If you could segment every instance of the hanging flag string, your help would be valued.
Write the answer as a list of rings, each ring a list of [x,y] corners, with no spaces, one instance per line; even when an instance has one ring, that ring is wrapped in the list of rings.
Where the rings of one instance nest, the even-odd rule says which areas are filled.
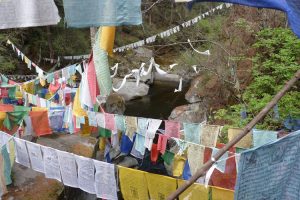
[[[145,39],[126,45],[119,47],[114,49],[114,52],[122,52],[127,50],[132,49],[143,46],[146,44],[154,43],[155,42],[157,37],[164,38],[168,37],[176,33],[185,28],[187,28],[197,23],[208,16],[209,16],[215,12],[217,10],[221,10],[225,8],[228,8],[232,6],[232,4],[225,4],[223,3],[216,7],[194,18],[182,23],[182,24],[171,28],[167,30],[157,34],[151,36]],[[209,54],[209,52],[206,52],[206,54]]]

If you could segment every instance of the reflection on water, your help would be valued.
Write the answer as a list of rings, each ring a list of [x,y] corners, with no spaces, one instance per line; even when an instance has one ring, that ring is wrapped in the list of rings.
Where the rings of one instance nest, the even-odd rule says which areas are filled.
[[[183,88],[181,92],[174,93],[174,89],[178,87],[178,83],[174,82],[163,82],[155,81],[153,85],[150,87],[148,95],[141,98],[126,102],[126,106],[125,115],[161,119],[168,119],[169,116],[174,108],[178,106],[188,104],[184,97],[188,89],[189,84],[183,84]]]

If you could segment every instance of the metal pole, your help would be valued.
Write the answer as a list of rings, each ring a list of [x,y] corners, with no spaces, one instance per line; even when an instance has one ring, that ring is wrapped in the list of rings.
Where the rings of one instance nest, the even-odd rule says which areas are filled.
[[[167,200],[174,200],[190,186],[194,183],[209,170],[214,163],[227,151],[233,146],[240,141],[243,137],[247,135],[258,122],[263,119],[266,115],[277,103],[291,88],[300,78],[300,70],[298,70],[295,74],[295,76],[289,81],[286,84],[276,95],[265,107],[263,110],[261,110],[259,114],[254,117],[252,121],[248,123],[241,133],[238,135],[232,140],[227,143],[223,148],[218,151],[214,157],[214,161],[212,160],[209,161],[204,164],[201,169],[200,169],[192,176],[190,180],[188,180],[185,184],[180,187],[167,198]]]

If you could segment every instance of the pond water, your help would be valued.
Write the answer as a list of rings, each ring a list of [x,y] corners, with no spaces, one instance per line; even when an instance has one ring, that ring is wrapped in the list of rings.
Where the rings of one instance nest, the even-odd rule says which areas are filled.
[[[147,95],[138,99],[133,100],[126,102],[126,106],[125,115],[130,116],[135,116],[151,118],[160,119],[168,119],[169,116],[174,108],[178,106],[188,104],[188,103],[185,99],[185,94],[189,87],[189,83],[183,83],[183,87],[181,92],[174,93],[175,88],[178,88],[178,82],[167,82],[155,81],[150,87],[149,91]]]

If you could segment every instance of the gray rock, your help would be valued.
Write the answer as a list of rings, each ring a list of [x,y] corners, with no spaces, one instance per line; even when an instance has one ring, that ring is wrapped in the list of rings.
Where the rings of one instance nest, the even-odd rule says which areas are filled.
[[[172,111],[170,116],[169,117],[170,120],[174,120],[179,121],[193,123],[199,123],[205,120],[206,120],[206,109],[203,105],[202,103],[197,103],[193,104],[190,104],[177,107]]]
[[[127,101],[140,97],[147,95],[149,90],[149,86],[147,84],[140,82],[138,86],[136,86],[136,82],[128,81],[126,83],[117,93],[120,95]],[[113,84],[114,86],[114,88],[119,88],[122,82],[122,79],[116,79]]]

